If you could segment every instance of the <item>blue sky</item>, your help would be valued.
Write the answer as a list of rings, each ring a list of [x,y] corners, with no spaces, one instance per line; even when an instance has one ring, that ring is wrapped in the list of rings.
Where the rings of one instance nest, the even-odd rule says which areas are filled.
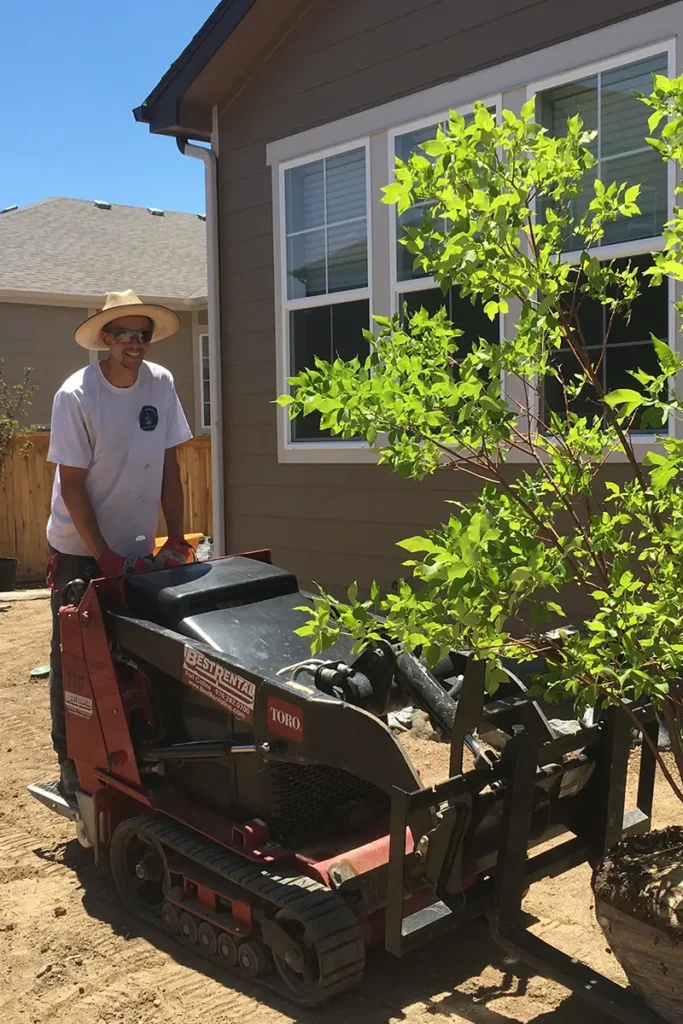
[[[15,204],[22,206],[54,195],[191,212],[204,212],[203,168],[200,162],[181,156],[173,139],[150,135],[147,126],[135,122],[131,110],[141,103],[213,10],[216,0],[37,0],[14,0],[3,5],[0,69],[0,209]]]

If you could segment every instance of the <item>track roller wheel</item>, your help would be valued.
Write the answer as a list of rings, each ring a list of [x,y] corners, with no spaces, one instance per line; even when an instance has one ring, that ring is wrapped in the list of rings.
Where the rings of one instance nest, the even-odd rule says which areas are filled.
[[[238,965],[247,977],[252,978],[256,978],[268,973],[270,966],[270,957],[267,949],[262,943],[253,940],[249,940],[240,944],[237,951],[237,957]]]
[[[345,930],[341,921],[339,932],[330,934],[321,941],[316,932],[316,918],[308,924],[292,911],[282,910],[276,914],[274,921],[280,936],[271,950],[277,971],[300,1005],[316,1006],[327,997],[327,990],[338,988],[342,991],[349,987],[345,982],[348,977],[359,978],[364,964],[364,946]],[[289,936],[289,945],[282,940]]]
[[[192,945],[197,942],[198,932],[198,927],[195,918],[187,912],[183,912],[180,916],[179,921],[179,926],[180,934],[187,943]]]
[[[202,922],[198,927],[197,936],[198,943],[204,953],[209,956],[213,956],[217,953],[218,941],[216,931],[210,923],[206,922]]]
[[[238,954],[238,950],[236,941],[228,932],[223,932],[219,934],[217,941],[217,952],[221,959],[227,966],[232,967],[237,966]]]
[[[134,819],[129,819],[119,824],[113,834],[110,846],[110,866],[119,895],[126,906],[139,917],[157,923],[168,886],[168,875],[165,855],[158,840]]]
[[[161,914],[162,920],[166,928],[172,933],[177,934],[179,930],[179,915],[176,907],[172,904],[167,902],[163,906]]]

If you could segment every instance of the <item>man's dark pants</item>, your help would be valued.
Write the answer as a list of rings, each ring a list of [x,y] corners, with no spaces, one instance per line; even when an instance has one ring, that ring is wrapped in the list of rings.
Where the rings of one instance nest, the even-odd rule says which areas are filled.
[[[82,579],[86,581],[99,575],[95,560],[88,556],[77,556],[59,553],[51,549],[52,560],[51,565],[52,584],[54,588],[51,597],[51,604],[53,623],[50,662],[50,689],[51,733],[53,746],[61,762],[66,756],[66,730],[60,645],[59,609],[63,602],[62,595],[66,585],[76,579]]]

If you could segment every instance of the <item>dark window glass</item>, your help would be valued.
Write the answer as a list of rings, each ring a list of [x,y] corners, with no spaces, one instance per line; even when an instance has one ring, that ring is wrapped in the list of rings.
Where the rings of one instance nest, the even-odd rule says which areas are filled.
[[[328,362],[338,357],[346,361],[358,356],[362,361],[368,354],[368,344],[362,332],[369,328],[369,300],[351,302],[290,311],[289,316],[291,361],[292,375],[296,374],[309,367],[313,367],[316,356]],[[326,439],[331,437],[329,431],[320,430],[320,416],[316,413],[299,417],[292,422],[292,439],[296,441]]]
[[[632,306],[630,321],[622,315],[616,315],[611,328],[604,357],[600,365],[601,385],[607,393],[622,387],[640,390],[638,383],[627,371],[641,369],[649,373],[659,373],[659,366],[650,337],[651,333],[660,340],[668,342],[668,288],[665,282],[659,287],[649,287],[648,278],[642,278],[641,291]],[[578,320],[594,366],[598,362],[611,311],[596,300],[585,297],[581,299],[578,311]],[[546,416],[551,410],[562,414],[565,408],[562,390],[558,382],[551,378],[546,378],[544,390]],[[594,392],[586,386],[580,396],[571,405],[572,410],[591,418],[598,414],[599,408]],[[568,348],[558,351],[555,359],[566,381],[570,381],[579,368],[576,358]],[[614,262],[615,268],[622,269],[629,263],[637,265],[641,273],[653,264],[650,253]]]
[[[445,308],[454,327],[464,331],[463,336],[458,339],[458,352],[461,357],[471,350],[475,341],[482,337],[490,343],[498,343],[500,336],[500,322],[497,316],[492,322],[484,312],[481,302],[472,303],[470,299],[461,296],[457,287],[452,287],[446,295],[438,288],[416,291],[399,295],[399,303],[402,311],[405,305],[408,317],[423,308],[432,316],[440,309]]]

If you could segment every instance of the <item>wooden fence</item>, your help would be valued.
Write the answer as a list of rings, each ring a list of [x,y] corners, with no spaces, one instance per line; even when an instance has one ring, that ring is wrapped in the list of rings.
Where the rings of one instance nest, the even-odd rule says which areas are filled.
[[[25,456],[20,455],[20,445],[16,442],[5,467],[0,484],[0,557],[15,557],[19,560],[18,577],[19,581],[33,581],[43,578],[48,555],[45,532],[50,510],[50,503],[54,473],[54,466],[46,461],[49,444],[49,433],[38,433],[31,436],[31,446]],[[197,437],[177,449],[185,497],[185,532],[212,534],[211,465],[211,446],[209,437]],[[161,515],[157,535],[165,535],[166,529]]]

